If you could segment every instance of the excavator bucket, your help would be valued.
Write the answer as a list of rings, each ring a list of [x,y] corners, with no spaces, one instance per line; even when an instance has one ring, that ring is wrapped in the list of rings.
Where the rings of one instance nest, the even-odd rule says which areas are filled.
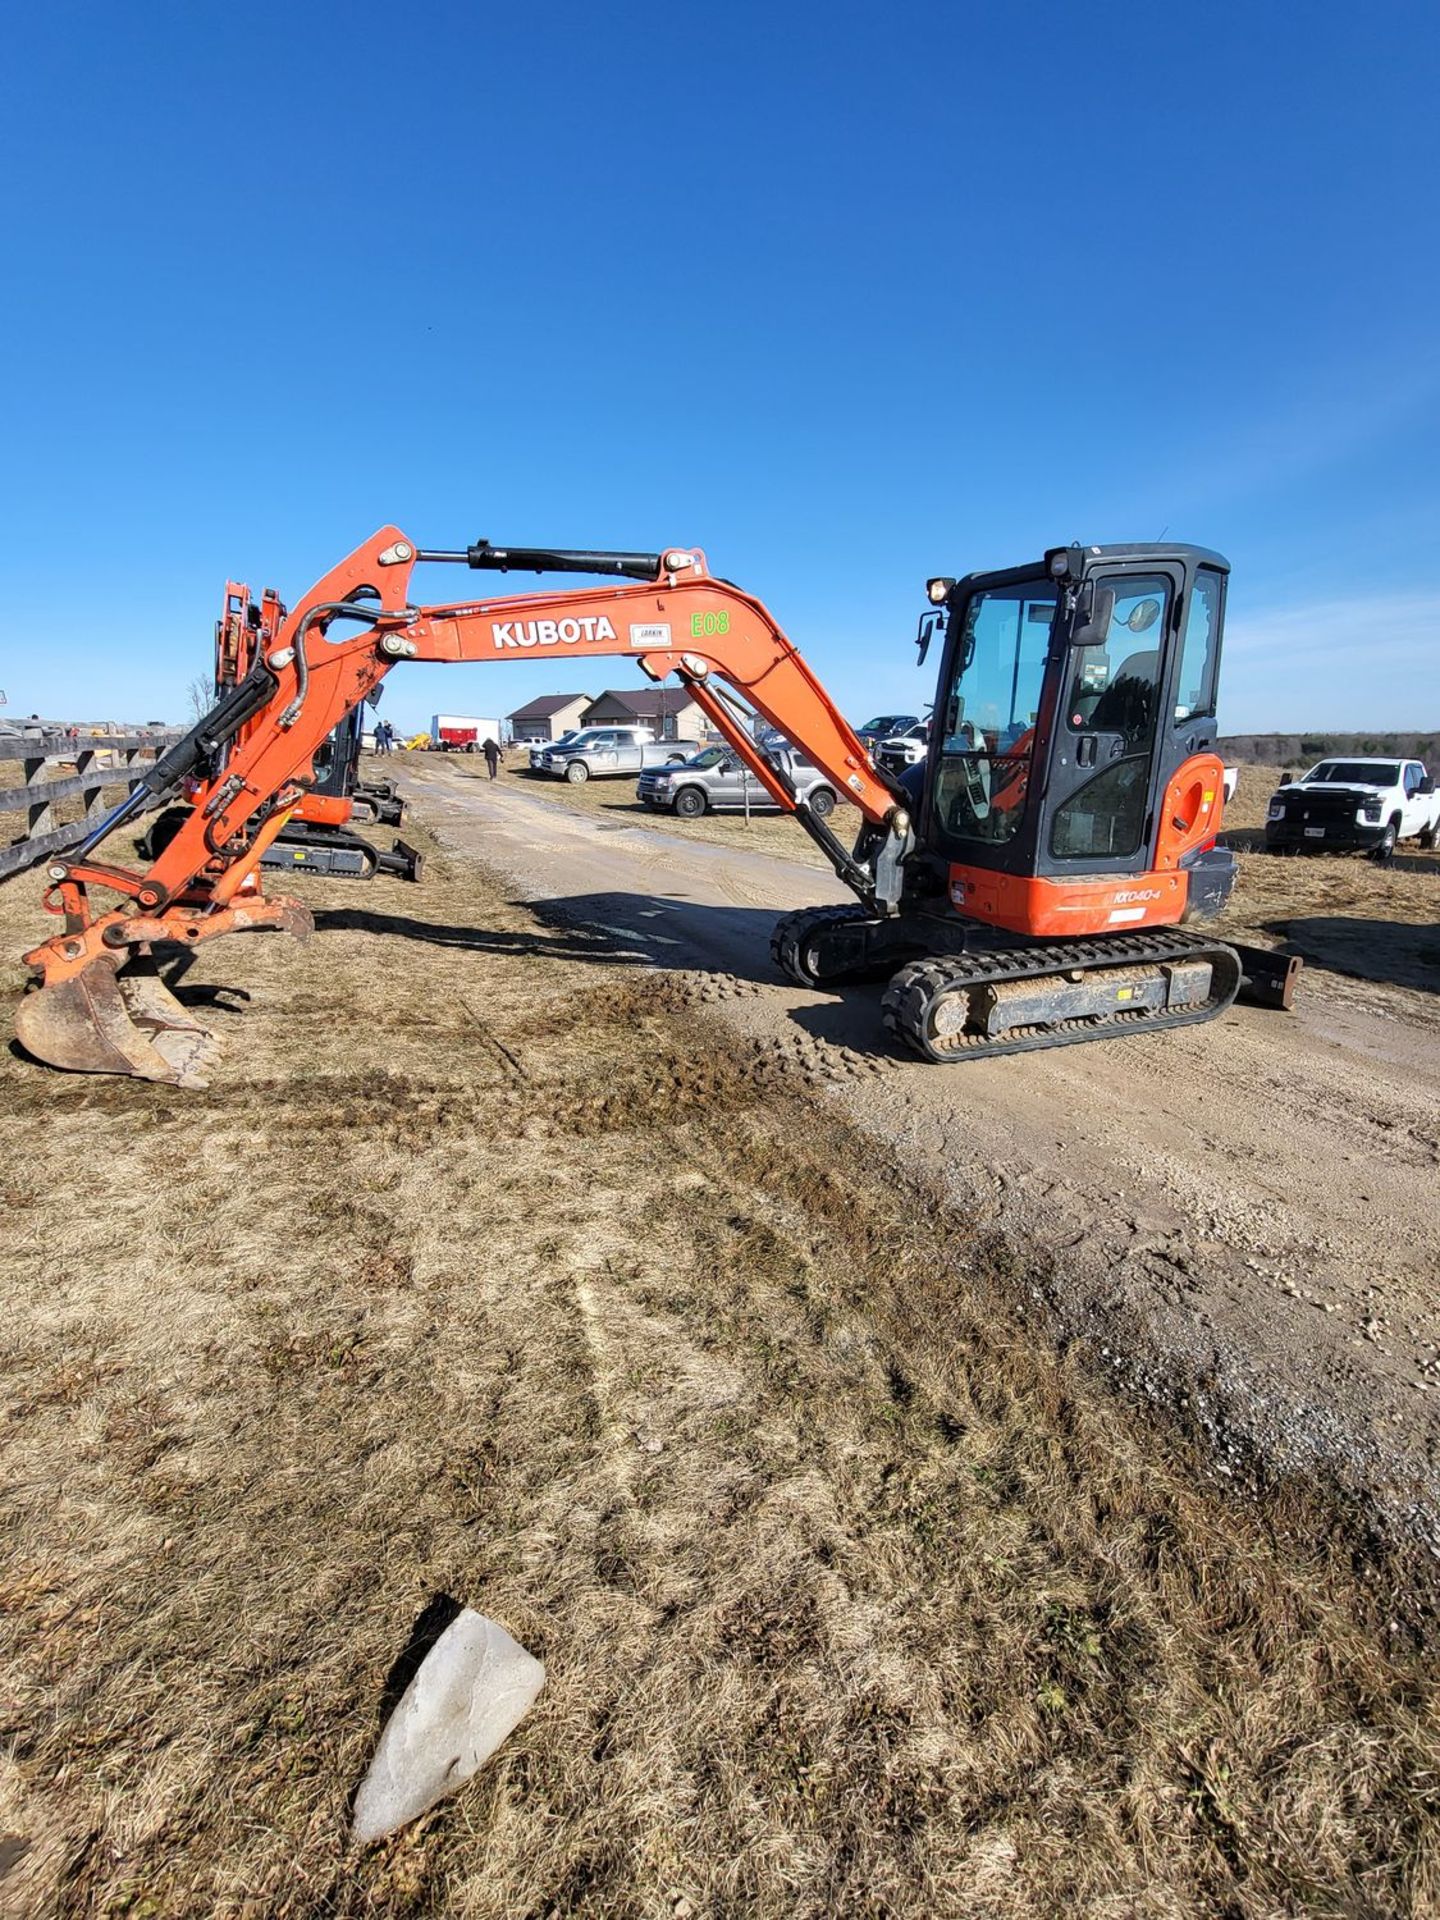
[[[16,1016],[16,1035],[27,1051],[47,1064],[71,1071],[128,1075],[191,1089],[205,1088],[222,1046],[217,1038],[188,1012],[162,982],[152,958],[146,952],[131,958],[102,956],[70,978],[31,993],[21,1003]]]

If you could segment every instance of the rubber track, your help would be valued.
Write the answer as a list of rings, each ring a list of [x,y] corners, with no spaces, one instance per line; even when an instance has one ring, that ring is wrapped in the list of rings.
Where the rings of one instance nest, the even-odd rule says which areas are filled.
[[[886,1030],[927,1061],[944,1064],[1074,1044],[1121,1035],[1201,1023],[1222,1013],[1233,1003],[1241,981],[1239,956],[1223,943],[1171,931],[1163,934],[1116,935],[1068,944],[938,957],[909,963],[894,975],[881,1003]],[[1079,969],[1086,971],[1209,957],[1217,968],[1222,987],[1198,1007],[1152,1013],[1144,1009],[1123,1010],[1107,1016],[1088,1016],[1018,1031],[994,1041],[977,1036],[963,1038],[953,1048],[937,1048],[928,1036],[928,1016],[936,1000],[946,992]]]
[[[874,918],[864,907],[857,905],[813,906],[795,910],[783,916],[773,927],[770,944],[771,959],[779,970],[798,985],[813,988],[822,986],[801,963],[800,957],[813,934],[822,926]],[[823,983],[827,988],[843,982],[833,977]]]
[[[371,861],[367,871],[358,876],[340,876],[345,877],[371,878],[378,870],[375,847],[361,836],[342,828],[327,829],[308,822],[292,821],[277,836],[276,844],[284,844],[333,848],[346,848],[359,851]]]

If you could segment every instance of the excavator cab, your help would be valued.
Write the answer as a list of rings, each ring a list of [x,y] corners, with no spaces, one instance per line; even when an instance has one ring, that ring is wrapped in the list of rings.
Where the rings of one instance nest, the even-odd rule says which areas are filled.
[[[933,735],[917,810],[925,861],[947,865],[946,890],[958,911],[1018,935],[1041,937],[1208,917],[1221,909],[1234,882],[1234,857],[1215,848],[1224,770],[1215,752],[1216,702],[1228,563],[1217,553],[1189,546],[1133,545],[1055,549],[1030,566],[930,583],[944,617]]]
[[[814,988],[883,979],[885,1025],[900,1043],[932,1062],[969,1060],[1211,1020],[1242,992],[1266,1005],[1289,1006],[1297,965],[1292,959],[1189,930],[1221,912],[1236,882],[1235,855],[1218,845],[1225,769],[1216,751],[1216,703],[1229,564],[1216,552],[1187,545],[1057,547],[1027,566],[931,581],[918,644],[940,650],[930,747],[924,764],[901,775],[915,830],[898,898],[852,908],[800,909],[777,924],[771,951],[789,977]]]

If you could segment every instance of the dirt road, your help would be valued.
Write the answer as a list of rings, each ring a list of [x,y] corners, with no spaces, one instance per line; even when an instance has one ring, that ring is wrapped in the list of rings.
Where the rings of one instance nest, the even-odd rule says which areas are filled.
[[[839,883],[809,867],[572,813],[515,786],[439,766],[406,772],[406,785],[443,843],[481,855],[556,920],[600,930],[659,968],[708,972],[703,991],[745,1047],[791,1060],[939,1192],[1000,1232],[1043,1250],[1045,1305],[1063,1339],[1084,1342],[1125,1388],[1174,1407],[1212,1437],[1218,1471],[1246,1480],[1260,1464],[1331,1476],[1440,1548],[1440,1497],[1434,1393],[1440,1397],[1440,1206],[1440,1028],[1434,996],[1311,970],[1294,1016],[1241,1008],[1201,1029],[941,1071],[899,1057],[881,1035],[877,990],[853,990],[842,1000],[802,992],[778,980],[768,960],[768,933],[776,912],[807,901],[846,898]]]

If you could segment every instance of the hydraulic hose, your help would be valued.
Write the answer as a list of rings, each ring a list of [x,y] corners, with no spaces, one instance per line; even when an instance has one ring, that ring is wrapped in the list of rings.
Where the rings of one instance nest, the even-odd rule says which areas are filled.
[[[116,808],[103,818],[70,857],[83,858],[124,822],[174,794],[186,777],[236,735],[242,725],[265,706],[277,686],[276,676],[258,656],[244,679],[228,691],[200,721],[161,755]]]
[[[172,796],[195,770],[212,759],[272,698],[278,684],[277,675],[258,653],[245,677],[222,695],[213,708],[156,760],[121,803],[99,821],[70,857],[83,858],[127,820]],[[308,666],[303,642],[310,628],[319,621],[338,617],[373,621],[376,609],[361,602],[344,601],[317,605],[304,615],[294,641],[297,685],[295,696],[281,719],[281,725],[292,724],[302,707],[308,687]]]
[[[331,603],[320,603],[308,610],[301,620],[293,641],[297,683],[295,696],[281,715],[278,723],[282,728],[291,727],[302,709],[307,692],[309,675],[304,642],[311,628],[319,623],[338,618],[349,618],[373,623],[378,609],[372,604],[349,600]]]

